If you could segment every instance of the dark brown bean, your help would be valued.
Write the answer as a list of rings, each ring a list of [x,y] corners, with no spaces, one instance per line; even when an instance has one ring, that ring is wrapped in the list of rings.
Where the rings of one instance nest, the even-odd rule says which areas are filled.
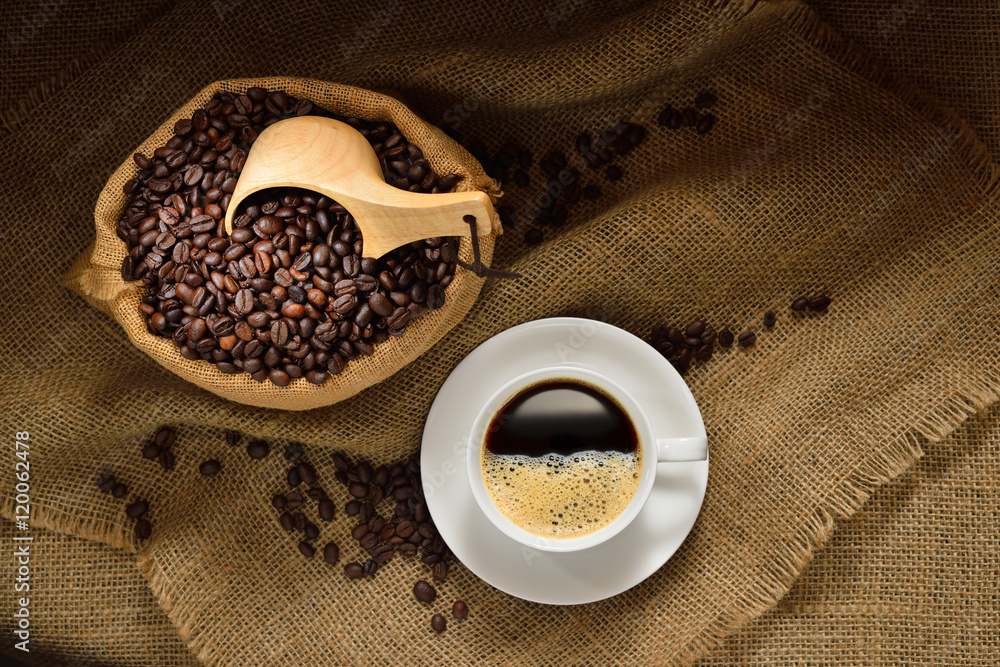
[[[137,500],[127,506],[126,511],[127,516],[134,519],[143,516],[149,509],[148,503],[144,500]]]
[[[211,459],[213,460],[207,460],[200,464],[199,469],[200,473],[205,476],[211,476],[217,474],[221,469],[221,463],[217,460]]]
[[[755,343],[756,339],[756,335],[752,332],[748,330],[740,334],[738,338],[738,342],[741,347],[747,347],[751,346]]]
[[[827,296],[822,294],[810,298],[808,304],[808,308],[813,311],[821,311],[826,309],[830,305],[831,299]]]
[[[446,619],[440,614],[434,614],[431,619],[431,626],[434,631],[438,633],[442,632],[446,629],[447,623]]]
[[[339,560],[339,556],[340,554],[338,545],[334,542],[330,542],[325,545],[323,552],[323,555],[325,562],[331,565],[335,565]]]
[[[463,620],[467,618],[469,610],[467,604],[463,600],[459,599],[454,602],[452,606],[452,613],[455,619]]]
[[[437,595],[436,589],[427,582],[423,580],[418,580],[413,588],[413,594],[418,601],[429,603],[433,602]]]
[[[345,565],[344,571],[346,576],[350,579],[360,579],[364,574],[362,566],[356,562],[352,562]]]
[[[263,459],[269,454],[270,448],[268,442],[261,440],[254,440],[248,444],[246,450],[250,458],[257,460]]]

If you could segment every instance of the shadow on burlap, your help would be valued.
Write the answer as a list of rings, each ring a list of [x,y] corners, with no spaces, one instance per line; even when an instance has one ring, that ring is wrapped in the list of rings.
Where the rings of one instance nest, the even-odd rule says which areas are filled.
[[[962,122],[891,80],[794,2],[726,6],[572,7],[550,19],[511,5],[478,14],[461,5],[442,15],[391,3],[383,13],[359,19],[238,5],[208,31],[190,6],[179,7],[39,111],[4,148],[54,170],[2,185],[9,225],[31,226],[52,251],[29,253],[27,232],[7,237],[2,263],[6,276],[33,276],[38,292],[25,296],[20,280],[5,279],[4,300],[25,304],[0,337],[5,365],[15,370],[4,390],[6,430],[32,429],[34,526],[132,552],[157,601],[195,657],[209,664],[443,663],[448,664],[649,664],[689,662],[777,602],[832,529],[834,517],[851,515],[876,488],[912,465],[925,441],[943,438],[971,413],[996,399],[998,376],[995,180],[989,157]],[[641,148],[619,161],[627,176],[617,184],[602,182],[603,198],[574,208],[568,225],[536,249],[523,246],[517,229],[500,238],[493,264],[525,273],[519,282],[487,283],[468,317],[423,356],[385,382],[330,408],[295,414],[246,408],[216,398],[162,371],[130,346],[115,325],[57,285],[61,273],[91,239],[90,207],[111,168],[179,104],[210,79],[278,72],[400,90],[432,121],[461,107],[461,133],[482,138],[493,148],[512,138],[540,154],[554,147],[569,152],[581,127],[597,132],[615,118],[642,122],[651,135]],[[331,454],[337,450],[385,462],[414,452],[430,401],[451,368],[481,340],[516,323],[551,315],[592,315],[643,335],[653,323],[703,316],[718,326],[757,328],[767,308],[779,311],[779,323],[750,350],[723,352],[688,377],[711,437],[712,469],[703,513],[681,551],[649,580],[620,597],[581,607],[549,607],[513,600],[456,566],[432,610],[415,603],[408,589],[427,568],[395,559],[372,580],[349,582],[321,562],[303,560],[266,500],[284,486],[280,456],[257,463],[223,444],[222,428],[307,442],[322,481],[332,475]],[[153,539],[137,548],[120,503],[96,492],[91,475],[110,469],[152,505]],[[686,104],[704,88],[716,92],[718,123],[708,136],[662,130],[652,121],[665,103]],[[138,446],[162,423],[178,424],[177,470],[166,474],[137,455]],[[82,613],[53,630],[51,643],[67,656],[87,654]],[[793,318],[786,305],[797,294],[822,291],[835,298],[828,315]],[[471,604],[470,619],[434,636],[427,620],[460,596]],[[306,17],[316,29],[289,44],[261,32]],[[345,560],[359,556],[346,534],[351,523],[341,516],[319,538],[337,537]],[[210,481],[197,476],[197,464],[213,455],[223,460],[223,473]],[[134,629],[108,622],[105,634],[122,643],[135,638]],[[151,620],[148,639],[170,651],[176,644]],[[64,559],[92,559],[94,550],[66,542]],[[175,47],[163,65],[151,64],[147,54],[166,43]],[[37,319],[58,311],[53,333],[38,329]],[[514,191],[505,202],[524,210],[530,193]],[[419,57],[399,46],[405,33],[421,48]],[[449,28],[476,14],[468,35]],[[240,43],[234,36],[250,30],[258,41]],[[12,517],[12,498],[4,496],[3,516]],[[216,40],[232,46],[215,57]],[[372,21],[358,33],[342,28]]]

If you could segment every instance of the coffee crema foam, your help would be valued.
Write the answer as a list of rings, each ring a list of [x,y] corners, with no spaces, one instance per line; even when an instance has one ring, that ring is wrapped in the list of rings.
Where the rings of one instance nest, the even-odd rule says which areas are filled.
[[[483,477],[488,492],[496,507],[517,526],[536,535],[557,539],[578,537],[595,532],[608,525],[622,513],[634,496],[639,486],[641,463],[639,453],[603,452],[589,451],[565,456],[553,454],[542,457],[532,457],[517,455],[496,455],[484,449],[482,456]]]

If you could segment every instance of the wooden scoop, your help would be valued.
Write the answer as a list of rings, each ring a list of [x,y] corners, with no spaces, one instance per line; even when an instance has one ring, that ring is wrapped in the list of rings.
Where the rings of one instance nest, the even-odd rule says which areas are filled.
[[[227,209],[224,226],[231,234],[233,215],[242,199],[262,189],[278,187],[299,187],[319,192],[339,202],[352,214],[362,234],[365,257],[378,258],[393,249],[416,240],[442,236],[469,236],[472,228],[462,219],[466,214],[475,216],[478,235],[490,234],[492,204],[486,192],[478,191],[433,194],[408,192],[386,183],[377,157],[367,139],[349,125],[333,119],[311,116],[303,116],[276,122],[261,133],[250,150]]]

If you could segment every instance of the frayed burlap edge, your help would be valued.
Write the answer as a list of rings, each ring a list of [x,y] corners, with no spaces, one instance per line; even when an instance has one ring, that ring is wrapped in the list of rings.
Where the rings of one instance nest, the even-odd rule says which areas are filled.
[[[757,581],[731,602],[728,608],[668,660],[670,665],[688,665],[705,656],[728,636],[778,604],[813,558],[834,533],[836,518],[846,518],[858,511],[877,489],[911,468],[924,454],[921,443],[942,441],[970,417],[1000,400],[1000,374],[992,373],[983,378],[969,381],[969,386],[946,397],[893,442],[882,445],[880,452],[852,470],[815,510],[806,515],[791,539],[760,572]],[[911,82],[893,75],[880,59],[849,41],[825,23],[815,11],[798,0],[780,0],[746,7],[747,11],[767,10],[781,12],[789,23],[789,30],[853,73],[896,96],[937,127],[947,127],[956,133],[955,149],[958,158],[970,167],[981,190],[980,198],[966,212],[994,203],[1000,191],[1000,169],[973,130],[954,110],[941,104],[936,96],[923,92]]]
[[[186,360],[170,340],[151,335],[138,309],[144,291],[140,282],[125,283],[120,277],[120,265],[126,254],[126,246],[116,235],[117,220],[128,199],[121,186],[139,171],[130,156],[117,168],[102,190],[95,208],[96,239],[63,277],[63,284],[120,323],[134,345],[164,367],[191,382],[229,400],[253,406],[291,410],[306,410],[335,404],[387,378],[425,352],[461,320],[476,301],[484,280],[460,268],[446,292],[445,305],[413,322],[402,337],[392,337],[375,348],[375,353],[352,360],[343,372],[317,387],[301,377],[282,388],[257,382],[245,373],[226,375],[207,362]],[[190,115],[218,92],[240,92],[252,86],[283,90],[291,95],[312,99],[331,112],[374,120],[392,120],[409,139],[424,150],[425,157],[438,174],[456,173],[462,177],[456,191],[483,190],[495,201],[501,192],[475,159],[439,129],[426,123],[393,96],[344,85],[292,77],[268,77],[217,81],[204,88],[178,110],[135,150],[149,155],[170,138],[175,121]],[[502,232],[497,213],[491,210],[491,234],[480,238],[481,260],[489,266],[497,236]],[[469,263],[473,260],[469,237],[461,238],[458,256]]]

